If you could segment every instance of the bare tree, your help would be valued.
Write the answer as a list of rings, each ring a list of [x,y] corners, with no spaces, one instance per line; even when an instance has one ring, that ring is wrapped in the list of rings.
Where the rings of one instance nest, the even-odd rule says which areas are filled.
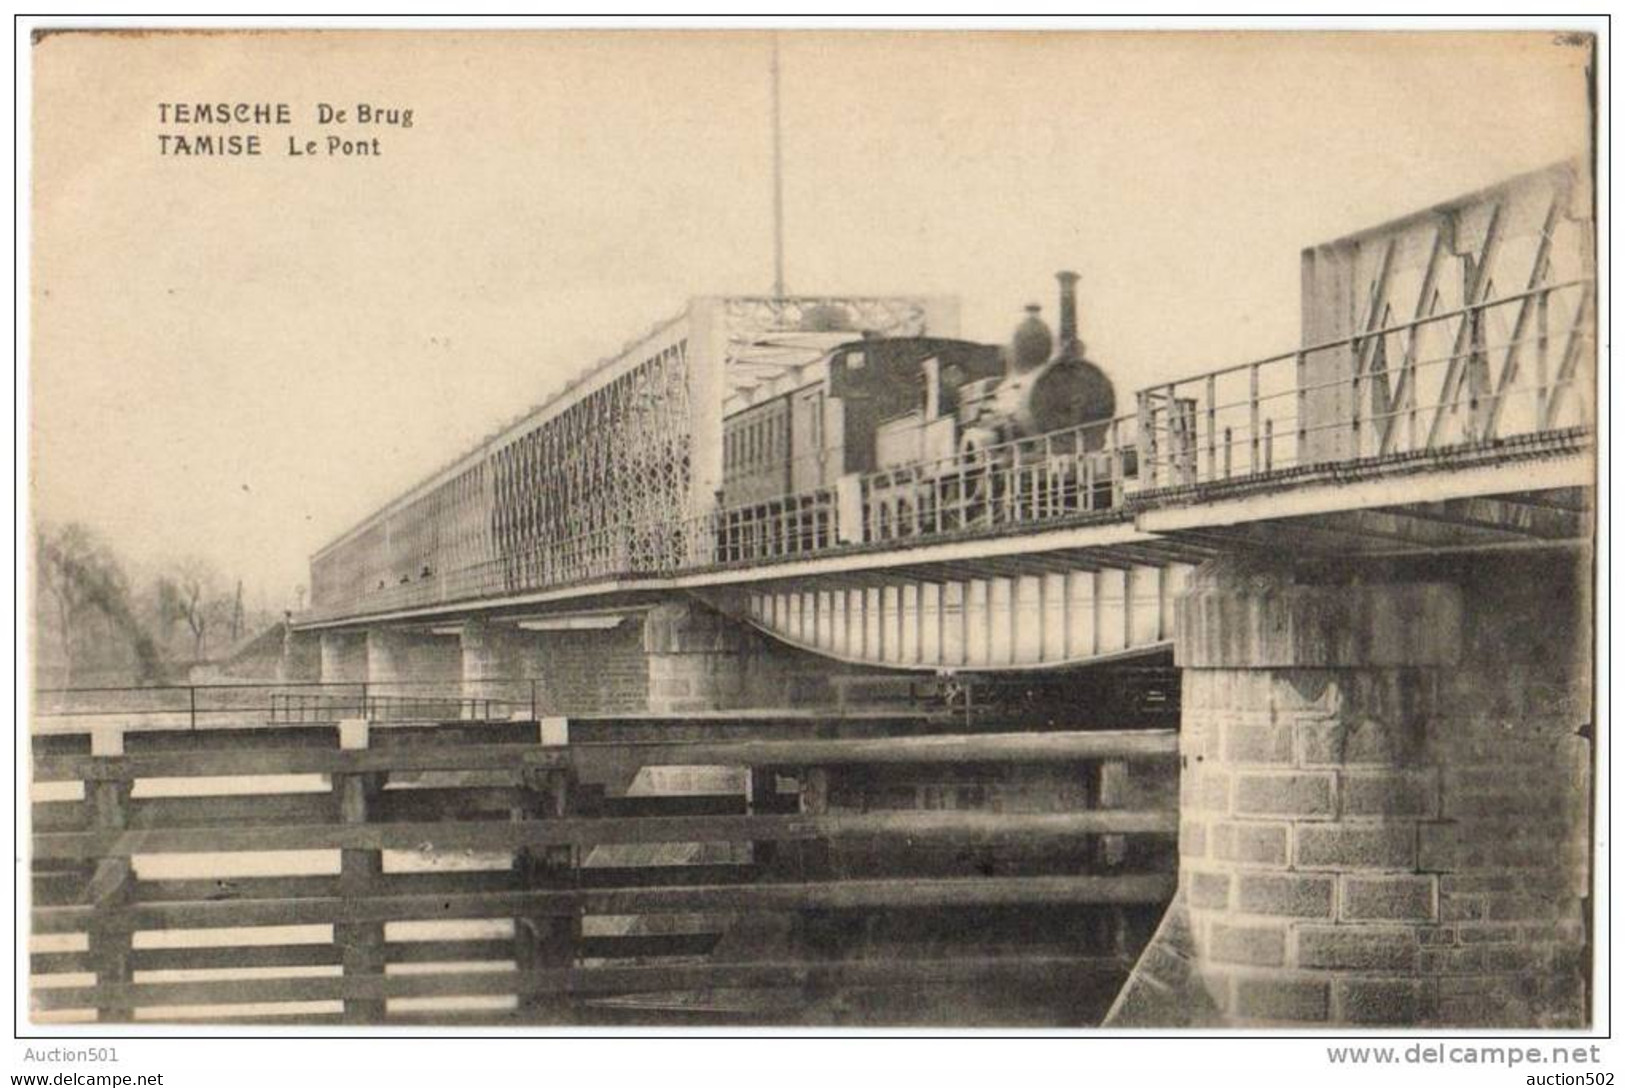
[[[185,625],[192,639],[191,653],[193,660],[203,660],[210,632],[217,630],[230,615],[232,603],[220,590],[221,578],[208,560],[193,556],[177,561],[159,581],[159,605],[161,613]]]

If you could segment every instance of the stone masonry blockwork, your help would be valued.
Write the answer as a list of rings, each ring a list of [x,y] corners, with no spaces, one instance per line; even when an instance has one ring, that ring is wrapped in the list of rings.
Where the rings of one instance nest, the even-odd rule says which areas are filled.
[[[1202,569],[1177,607],[1176,660],[1183,668],[1181,746],[1181,912],[1196,980],[1221,1023],[1554,1028],[1584,1025],[1588,1018],[1589,645],[1583,596],[1586,575],[1565,552],[1514,557],[1474,556],[1390,566],[1348,564],[1317,582],[1288,568],[1218,563]]]

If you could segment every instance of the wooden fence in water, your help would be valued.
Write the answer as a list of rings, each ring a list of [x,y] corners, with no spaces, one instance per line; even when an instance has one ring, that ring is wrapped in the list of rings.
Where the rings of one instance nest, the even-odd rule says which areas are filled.
[[[849,1023],[1001,1020],[1087,1022],[1115,990],[1174,888],[1174,736],[1169,730],[941,733],[942,724],[907,718],[774,722],[759,717],[730,721],[366,723],[38,736],[33,738],[31,999],[35,1018],[286,1023]]]

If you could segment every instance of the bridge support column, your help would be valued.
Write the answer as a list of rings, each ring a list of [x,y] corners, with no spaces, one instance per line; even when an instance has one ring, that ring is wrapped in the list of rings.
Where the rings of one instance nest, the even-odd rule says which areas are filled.
[[[320,635],[320,680],[324,683],[357,683],[367,680],[367,644],[365,634],[360,632],[338,631],[323,631]]]
[[[649,665],[644,648],[642,613],[631,611],[606,627],[530,629],[513,622],[470,620],[461,626],[458,639],[446,641],[457,653],[455,678],[460,679],[465,698],[499,700],[511,711],[533,705],[538,714],[565,715],[640,713],[648,709]]]
[[[314,633],[294,631],[285,626],[282,653],[278,668],[278,681],[285,683],[305,683],[321,680],[321,636]]]
[[[402,685],[402,693],[407,693],[407,685],[420,688],[430,684],[455,688],[463,678],[460,644],[456,637],[419,631],[374,627],[366,632],[366,679],[370,686],[387,693],[393,685]]]
[[[664,603],[651,611],[645,621],[643,648],[648,660],[650,709],[665,711],[705,710],[744,705],[746,662],[749,639],[748,629],[690,600]]]
[[[695,600],[663,603],[648,614],[643,629],[643,650],[648,662],[648,703],[650,711],[677,712],[759,707],[801,706],[834,703],[835,689],[830,677],[843,669],[815,656],[778,644],[740,621]]]
[[[1182,667],[1180,893],[1113,1013],[1118,1025],[1170,1022],[1565,1027],[1586,1023],[1590,692],[1583,573],[1567,552],[1535,557],[1475,557],[1308,572],[1219,561],[1202,569],[1178,607],[1176,659]]]
[[[464,622],[459,641],[462,686],[465,697],[474,698],[517,699],[528,694],[528,686],[524,678],[524,668],[516,629],[475,619]]]
[[[465,684],[474,685],[486,682],[511,681],[520,675],[522,668],[516,634],[512,628],[479,620],[469,620],[463,625],[460,640],[462,678]]]

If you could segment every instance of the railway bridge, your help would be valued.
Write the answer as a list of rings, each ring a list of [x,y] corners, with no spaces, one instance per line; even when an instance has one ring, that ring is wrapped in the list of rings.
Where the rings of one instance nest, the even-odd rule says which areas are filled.
[[[655,955],[732,946],[748,965],[788,947],[742,920],[753,903],[795,907],[799,947],[836,947],[856,923],[879,961],[835,953],[795,977],[827,1003],[886,973],[943,980],[876,934],[945,947],[975,924],[1009,937],[1025,924],[1052,959],[1074,939],[1123,966],[1103,984],[1054,968],[1048,986],[1095,987],[1098,1007],[1066,1014],[1118,1026],[1394,1024],[1561,1026],[1588,1022],[1592,741],[1591,632],[1596,426],[1592,200],[1583,168],[1563,164],[1304,252],[1302,343],[1281,354],[1138,389],[1116,417],[935,458],[910,458],[731,505],[721,502],[733,442],[724,420],[779,398],[795,413],[830,349],[860,329],[883,335],[954,334],[952,301],[932,298],[700,299],[314,556],[311,609],[292,622],[267,725],[334,724],[349,759],[366,759],[393,719],[530,737],[511,753],[547,800],[532,830],[492,842],[573,872],[574,952],[543,939],[535,963],[579,972],[619,938]],[[660,976],[662,997],[604,998],[595,1007],[694,1013],[747,975],[689,962]],[[583,908],[579,883],[597,866],[688,887],[618,892]],[[380,842],[350,829],[320,840],[345,854],[343,879],[378,879]],[[630,819],[638,806],[673,823],[662,834],[594,831],[594,810]],[[351,1015],[418,992],[403,984],[333,992]],[[343,797],[353,822],[382,805],[377,763]],[[557,777],[570,750],[602,765],[594,795]],[[689,888],[699,874],[754,865],[749,887]],[[345,922],[383,966],[383,915]],[[978,910],[977,921],[932,930],[926,911]],[[671,921],[683,909],[734,914],[688,930]],[[185,835],[154,832],[148,848],[187,849]],[[648,757],[612,761],[594,741]],[[730,792],[745,807],[705,813]]]

